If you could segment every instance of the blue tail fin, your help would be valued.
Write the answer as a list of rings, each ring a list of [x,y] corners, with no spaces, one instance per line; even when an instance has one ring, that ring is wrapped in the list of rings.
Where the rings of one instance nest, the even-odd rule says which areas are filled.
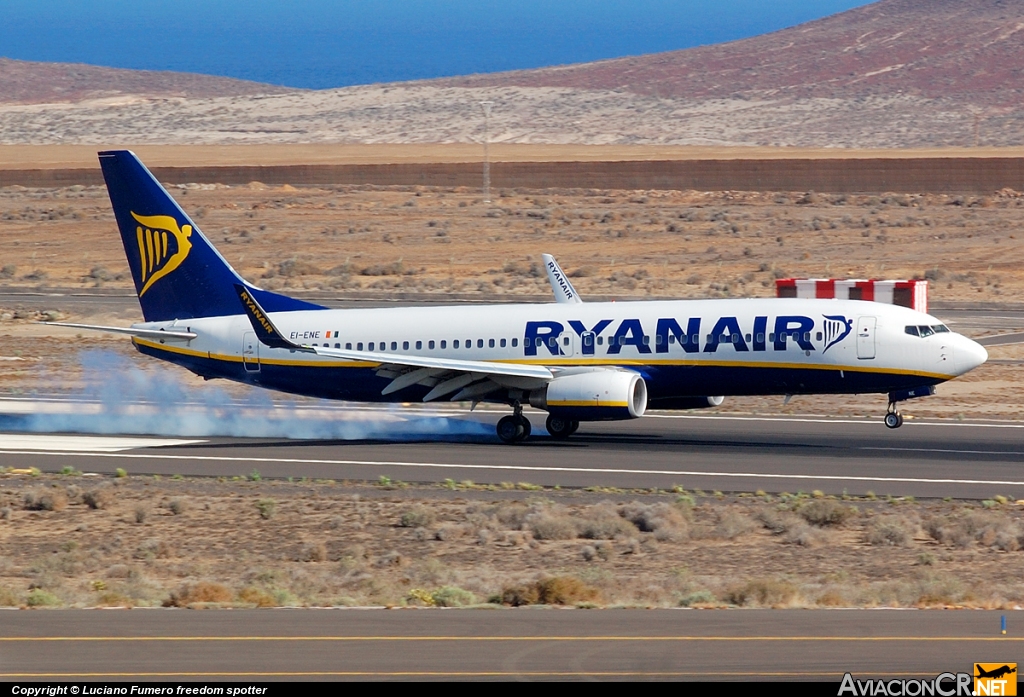
[[[268,312],[325,309],[321,306],[251,287],[231,267],[132,151],[99,152],[100,163],[146,322],[241,314],[235,284],[243,284]]]

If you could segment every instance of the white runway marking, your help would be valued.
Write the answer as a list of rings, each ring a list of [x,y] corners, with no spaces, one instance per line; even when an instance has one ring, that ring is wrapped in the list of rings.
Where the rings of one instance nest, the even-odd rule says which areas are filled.
[[[252,464],[302,464],[348,466],[367,466],[436,469],[479,470],[529,472],[556,472],[574,474],[599,474],[664,475],[682,477],[750,478],[759,479],[830,481],[846,481],[892,483],[961,484],[997,486],[1024,486],[1024,481],[939,478],[893,477],[880,477],[845,475],[828,475],[676,470],[607,468],[585,468],[542,466],[491,465],[392,461],[303,459],[295,458],[276,458],[126,453],[75,452],[71,454],[83,457],[121,458],[139,460],[164,460],[229,462]],[[15,454],[26,455],[43,454],[38,452],[22,452],[0,449],[0,454]]]
[[[139,448],[194,444],[206,442],[201,440],[168,439],[100,436],[80,436],[37,434],[0,434],[0,451],[11,451],[18,449],[26,451],[57,452],[72,454],[103,453],[111,453]]]

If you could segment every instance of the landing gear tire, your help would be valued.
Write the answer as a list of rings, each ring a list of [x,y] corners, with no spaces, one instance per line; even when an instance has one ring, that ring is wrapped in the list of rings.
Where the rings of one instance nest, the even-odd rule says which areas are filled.
[[[578,427],[578,422],[573,421],[550,415],[546,419],[546,429],[552,438],[558,440],[566,440]]]
[[[502,442],[508,444],[517,443],[525,437],[525,430],[522,424],[521,417],[518,418],[513,415],[507,415],[499,420],[496,427],[496,431],[497,435]]]
[[[531,424],[527,418],[520,414],[518,415],[508,415],[500,419],[496,427],[496,431],[497,435],[501,441],[507,444],[512,444],[520,442],[526,439],[530,434],[532,430]]]
[[[903,423],[903,416],[897,411],[892,411],[887,413],[884,420],[886,426],[891,429],[899,428]]]

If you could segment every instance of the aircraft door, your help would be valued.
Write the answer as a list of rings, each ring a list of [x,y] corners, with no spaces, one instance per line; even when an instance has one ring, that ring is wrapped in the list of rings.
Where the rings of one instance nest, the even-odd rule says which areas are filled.
[[[594,332],[584,332],[580,337],[579,341],[581,353],[585,355],[592,355],[595,353],[596,337]]]
[[[875,359],[875,347],[876,317],[859,317],[857,325],[857,354],[859,359]]]
[[[254,332],[245,332],[243,336],[242,353],[242,361],[246,372],[260,372],[259,351],[259,343]]]

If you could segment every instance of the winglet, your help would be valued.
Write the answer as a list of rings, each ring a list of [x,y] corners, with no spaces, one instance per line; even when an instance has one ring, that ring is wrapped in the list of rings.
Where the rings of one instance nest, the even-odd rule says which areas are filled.
[[[262,343],[272,348],[284,348],[312,352],[312,349],[287,341],[276,327],[250,291],[245,286],[235,283],[234,287],[247,317],[252,325],[257,336]]]
[[[582,303],[582,301],[566,275],[562,270],[552,255],[546,254],[542,254],[542,258],[544,262],[548,278],[554,294],[557,303],[562,303],[577,304]]]

